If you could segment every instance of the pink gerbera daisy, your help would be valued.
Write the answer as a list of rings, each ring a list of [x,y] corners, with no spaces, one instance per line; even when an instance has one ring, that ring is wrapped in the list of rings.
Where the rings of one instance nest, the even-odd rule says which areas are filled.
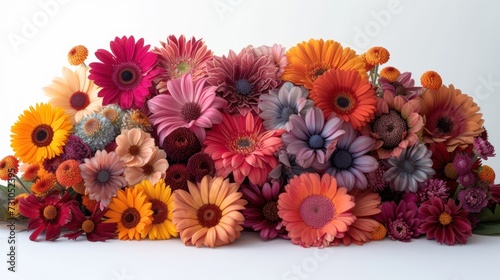
[[[208,73],[208,83],[217,87],[217,93],[229,102],[228,106],[225,109],[227,113],[246,115],[249,111],[259,112],[258,105],[260,95],[265,92],[277,87],[281,82],[276,73],[276,67],[270,56],[256,56],[252,47],[246,47],[238,54],[231,50],[228,56],[216,57],[211,61],[207,63]]]
[[[159,65],[165,70],[157,86],[156,86],[160,93],[167,90],[167,82],[170,80],[179,78],[186,74],[191,74],[193,80],[196,80],[205,76],[206,76],[206,63],[212,59],[212,51],[208,50],[207,47],[202,40],[197,40],[193,37],[187,41],[183,34],[178,39],[173,35],[167,36],[167,42],[161,42],[161,47],[155,47],[153,51],[154,53],[158,54]]]
[[[247,176],[251,183],[259,185],[264,184],[269,174],[279,163],[273,154],[283,145],[280,137],[284,130],[270,130],[266,131],[263,126],[261,119],[250,114],[234,116],[224,113],[222,123],[214,126],[211,131],[208,131],[204,144],[205,147],[204,152],[210,155],[214,161],[218,176],[226,177],[232,172],[235,181],[241,184]]]
[[[103,97],[103,105],[118,103],[122,109],[138,109],[142,108],[149,93],[149,88],[152,84],[152,80],[160,73],[161,69],[156,67],[157,59],[157,55],[149,51],[149,45],[144,46],[144,39],[140,39],[136,42],[133,36],[128,37],[124,36],[122,38],[116,37],[115,40],[110,42],[111,53],[106,50],[100,49],[94,54],[102,62],[94,62],[89,64],[90,68],[90,72],[89,79],[93,80],[97,86],[103,87],[98,94],[99,97]]]
[[[285,188],[285,192],[279,195],[278,204],[278,215],[282,218],[291,239],[292,243],[307,247],[313,246],[320,247],[329,246],[333,242],[335,238],[343,238],[349,227],[357,218],[350,212],[355,205],[353,197],[348,194],[346,188],[337,186],[337,182],[333,176],[325,174],[321,177],[316,173],[304,173],[299,176],[294,177]]]
[[[201,142],[205,139],[205,129],[221,122],[222,118],[221,114],[219,110],[226,106],[226,101],[220,97],[216,96],[215,90],[216,86],[206,86],[206,78],[201,78],[196,81],[193,81],[190,73],[179,78],[167,82],[168,94],[160,94],[148,101],[149,108],[152,113],[150,120],[156,128],[160,138],[160,144],[166,136],[179,127],[186,127],[193,131]]]
[[[117,146],[115,150],[116,154],[124,161],[127,166],[142,166],[150,160],[153,155],[155,151],[154,139],[147,133],[138,128],[132,128],[134,129],[122,131],[121,135],[117,136],[116,139]]]
[[[105,208],[116,194],[117,190],[128,185],[123,175],[125,164],[114,151],[109,153],[98,150],[93,158],[89,159],[84,159],[84,163],[80,165],[81,175],[84,181],[85,189],[89,196],[89,198],[100,202],[100,206],[101,210]]]

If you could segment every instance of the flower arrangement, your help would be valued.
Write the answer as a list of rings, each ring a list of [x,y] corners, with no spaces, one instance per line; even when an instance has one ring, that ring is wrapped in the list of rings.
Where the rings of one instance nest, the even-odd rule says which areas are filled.
[[[8,186],[2,186],[2,220],[13,219],[26,222],[33,241],[43,237],[47,240],[86,238],[90,241],[180,238],[185,245],[216,247],[235,242],[244,230],[258,232],[263,240],[283,238],[303,247],[324,247],[365,243],[386,238],[406,242],[422,236],[446,245],[465,244],[471,234],[500,234],[500,188],[495,183],[495,171],[483,162],[496,154],[489,140],[480,109],[470,96],[451,85],[444,85],[438,73],[433,71],[422,73],[419,87],[410,72],[401,72],[393,66],[380,67],[388,62],[390,54],[384,47],[372,47],[361,55],[333,40],[312,39],[287,49],[279,45],[250,47],[221,56],[214,55],[201,39],[170,36],[156,48],[132,37],[116,37],[106,49],[95,51],[96,61],[86,65],[88,49],[80,44],[68,52],[69,67],[63,67],[62,75],[42,90],[50,100],[32,106],[21,114],[11,128],[11,146],[14,153],[0,160],[0,179],[8,181]]]

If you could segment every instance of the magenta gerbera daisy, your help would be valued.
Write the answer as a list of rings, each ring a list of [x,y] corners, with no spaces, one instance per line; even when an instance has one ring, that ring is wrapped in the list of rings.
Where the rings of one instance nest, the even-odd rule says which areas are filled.
[[[153,51],[158,55],[159,66],[163,68],[164,71],[156,87],[161,92],[167,91],[167,82],[172,79],[176,79],[186,74],[191,74],[193,80],[196,80],[205,76],[206,76],[206,63],[212,59],[212,53],[201,39],[196,39],[193,37],[187,41],[184,35],[182,35],[178,38],[173,35],[167,36],[167,42],[160,42],[162,47],[155,47]]]
[[[221,124],[216,125],[209,131],[203,144],[205,147],[204,152],[210,155],[214,161],[218,176],[227,177],[231,172],[235,181],[241,184],[247,176],[251,183],[259,185],[264,184],[269,174],[279,163],[273,154],[283,145],[280,137],[284,130],[270,130],[266,131],[263,126],[261,119],[250,113],[245,116],[239,115],[235,116],[225,113]]]
[[[216,57],[211,61],[207,63],[208,75],[208,83],[217,87],[217,93],[229,102],[228,106],[224,109],[227,113],[246,115],[249,111],[259,112],[258,106],[259,98],[261,94],[279,86],[281,81],[276,74],[276,67],[270,56],[256,56],[252,47],[246,47],[238,54],[231,50],[228,56]]]
[[[89,64],[90,68],[90,72],[89,79],[93,80],[96,85],[102,87],[98,94],[99,97],[103,97],[103,105],[116,103],[123,109],[138,109],[142,108],[149,93],[149,88],[152,84],[153,79],[161,72],[160,68],[155,67],[157,62],[157,55],[149,51],[150,45],[144,45],[144,39],[140,39],[136,42],[133,36],[128,37],[124,36],[122,38],[116,37],[115,40],[110,42],[110,46],[112,53],[103,49],[96,51],[95,56],[102,62],[94,62]]]
[[[221,122],[222,118],[221,114],[219,110],[226,106],[226,102],[223,98],[216,96],[215,90],[216,86],[206,86],[206,78],[201,78],[194,82],[190,73],[179,78],[167,82],[168,94],[160,94],[148,101],[148,106],[152,114],[149,119],[156,128],[158,134],[161,142],[168,135],[177,128],[184,127],[188,128],[193,131],[202,143],[205,136],[205,129]]]

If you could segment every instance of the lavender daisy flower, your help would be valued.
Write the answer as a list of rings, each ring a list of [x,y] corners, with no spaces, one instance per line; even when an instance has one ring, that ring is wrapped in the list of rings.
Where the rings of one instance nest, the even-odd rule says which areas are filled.
[[[351,190],[355,187],[359,189],[365,189],[368,184],[365,174],[375,171],[378,167],[378,161],[373,157],[367,154],[373,149],[375,141],[370,137],[364,135],[360,135],[350,124],[344,123],[341,128],[346,132],[338,140],[336,149],[329,149],[327,156],[326,169],[325,173],[328,173],[335,177],[339,186],[343,186],[350,190]]]
[[[388,79],[383,77],[379,78],[380,87],[383,92],[389,91],[396,96],[402,96],[406,100],[410,100],[416,98],[422,91],[422,87],[415,87],[415,83],[411,76],[411,72],[404,72],[393,82],[389,81]]]
[[[341,129],[343,123],[341,119],[334,117],[325,122],[323,112],[318,108],[313,108],[306,113],[305,117],[294,115],[290,116],[290,122],[293,127],[292,130],[282,135],[282,139],[288,153],[295,155],[297,163],[305,169],[317,164],[324,164],[326,159],[326,151],[328,147],[334,148],[338,140],[336,139],[345,132]]]
[[[278,215],[278,198],[282,189],[280,185],[276,180],[272,183],[266,182],[261,188],[255,184],[243,185],[241,186],[241,190],[243,197],[248,203],[242,213],[245,218],[244,227],[253,229],[255,231],[260,233],[260,237],[264,240],[273,239],[277,237],[288,239],[286,230],[282,223],[282,219]]]
[[[280,180],[287,184],[295,175],[299,175],[305,172],[315,172],[314,168],[304,168],[296,163],[295,156],[288,153],[284,147],[283,147],[278,151],[278,155],[277,155],[279,163],[269,174],[269,177],[276,180]]]
[[[487,206],[489,200],[487,192],[483,188],[475,186],[477,187],[473,187],[466,189],[460,190],[458,195],[458,199],[462,205],[462,208],[472,213],[479,213],[483,208]]]
[[[423,144],[418,144],[404,149],[398,157],[392,157],[388,159],[388,163],[390,166],[389,170],[385,173],[384,178],[387,182],[390,182],[390,186],[397,191],[405,191],[416,192],[424,183],[430,177],[435,174],[435,170],[432,167],[433,163],[431,157],[432,152]]]
[[[305,116],[306,112],[310,110],[313,106],[313,100],[307,99],[309,91],[303,87],[294,86],[291,82],[286,82],[279,90],[277,89],[270,90],[269,93],[263,94],[260,97],[260,101],[257,107],[262,111],[259,116],[263,119],[263,125],[267,130],[280,129],[284,129],[287,131],[291,131],[291,125],[289,119],[291,115],[296,115]]]

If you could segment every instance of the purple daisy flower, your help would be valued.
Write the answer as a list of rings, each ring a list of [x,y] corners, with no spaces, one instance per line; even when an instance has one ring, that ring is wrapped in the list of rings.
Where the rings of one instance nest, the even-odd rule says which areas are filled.
[[[327,149],[334,149],[338,139],[345,132],[342,128],[343,121],[336,117],[332,117],[326,122],[322,111],[318,108],[313,108],[306,113],[305,117],[294,115],[290,116],[290,123],[294,129],[282,135],[283,144],[286,146],[287,152],[296,156],[296,162],[305,169],[317,164],[324,164],[326,160],[326,153]]]
[[[274,89],[260,96],[260,100],[258,107],[261,111],[260,116],[263,120],[263,125],[267,130],[280,129],[291,130],[291,126],[289,119],[291,115],[299,115],[303,117],[313,106],[313,100],[307,99],[309,91],[303,87],[294,86],[292,83],[286,81],[280,89]]]
[[[255,231],[260,233],[260,237],[265,240],[273,239],[277,237],[288,239],[287,232],[282,223],[282,219],[278,215],[278,197],[282,190],[282,188],[278,182],[274,181],[273,183],[266,182],[261,188],[255,184],[243,185],[241,186],[241,190],[244,199],[248,201],[248,203],[242,212],[245,218],[244,227],[251,228]]]
[[[373,149],[375,141],[370,137],[364,135],[360,135],[349,123],[343,123],[342,128],[345,132],[338,140],[337,145],[335,149],[329,149],[327,153],[326,169],[325,173],[328,173],[335,177],[339,186],[343,186],[350,190],[351,190],[355,187],[359,189],[365,189],[368,184],[365,173],[369,173],[375,171],[378,167],[378,161],[373,157],[367,154]]]
[[[402,96],[405,100],[409,100],[413,99],[419,95],[422,91],[422,87],[415,87],[415,81],[411,77],[411,72],[403,72],[393,83],[386,78],[380,76],[379,80],[380,87],[383,92],[389,91],[396,96]]]
[[[305,172],[315,172],[314,168],[304,168],[296,163],[296,159],[294,155],[288,153],[283,146],[278,152],[277,156],[279,164],[269,173],[269,177],[276,180],[279,180],[286,184],[291,179],[296,175],[299,175]]]
[[[390,157],[387,162],[391,166],[384,175],[384,179],[388,182],[390,182],[390,186],[397,191],[405,191],[416,192],[424,183],[428,179],[432,177],[435,173],[435,171],[432,167],[433,163],[431,157],[432,152],[423,144],[419,144],[405,148],[398,157]]]
[[[220,96],[228,101],[228,105],[224,110],[231,114],[239,113],[243,116],[252,111],[259,112],[258,105],[260,95],[280,85],[280,80],[276,74],[276,66],[270,56],[256,56],[252,47],[246,47],[238,54],[231,50],[228,56],[214,57],[212,61],[207,61],[208,83],[217,87],[216,92]]]
[[[409,242],[413,238],[417,238],[420,234],[419,229],[420,221],[417,217],[418,209],[417,205],[412,202],[406,202],[405,200],[401,200],[398,205],[393,201],[389,201],[382,203],[381,212],[373,217],[375,219],[386,227],[388,233],[388,237],[394,240]]]
[[[474,140],[474,148],[476,152],[482,159],[486,160],[489,158],[487,157],[492,157],[496,156],[494,147],[488,140],[484,139],[481,137],[475,137]]]

